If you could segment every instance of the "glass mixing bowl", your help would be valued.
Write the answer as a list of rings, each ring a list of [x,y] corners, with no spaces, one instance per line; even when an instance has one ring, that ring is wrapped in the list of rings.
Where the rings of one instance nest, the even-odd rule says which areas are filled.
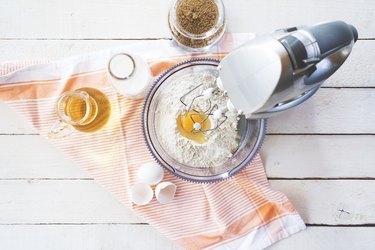
[[[231,177],[250,164],[262,145],[266,130],[266,119],[249,120],[241,116],[238,123],[239,145],[237,149],[230,158],[221,165],[209,168],[189,165],[179,162],[170,155],[163,147],[158,137],[155,124],[155,112],[159,101],[160,95],[168,86],[172,82],[176,79],[186,74],[199,73],[205,72],[217,76],[217,67],[220,61],[208,59],[197,59],[184,62],[173,67],[162,74],[155,82],[146,98],[143,113],[143,130],[146,143],[151,153],[157,162],[172,174],[184,180],[200,183],[206,183],[219,181]]]

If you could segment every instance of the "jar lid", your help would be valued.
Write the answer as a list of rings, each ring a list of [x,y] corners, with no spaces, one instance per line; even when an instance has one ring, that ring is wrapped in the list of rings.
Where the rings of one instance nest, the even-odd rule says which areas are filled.
[[[110,60],[108,64],[108,72],[111,76],[110,83],[115,89],[119,93],[129,98],[137,99],[145,97],[151,85],[152,81],[152,75],[148,63],[136,54],[118,53],[113,56]]]
[[[125,80],[131,78],[135,72],[136,66],[134,58],[129,54],[125,53],[118,53],[120,54],[115,54],[110,60],[108,66],[108,71],[113,78],[120,80]]]

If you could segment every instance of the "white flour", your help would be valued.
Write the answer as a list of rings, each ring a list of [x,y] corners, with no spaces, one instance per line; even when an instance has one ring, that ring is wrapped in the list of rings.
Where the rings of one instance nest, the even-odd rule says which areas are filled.
[[[181,96],[202,82],[203,87],[198,89],[196,93],[192,93],[188,98],[192,98],[196,95],[201,93],[201,91],[210,87],[215,87],[215,79],[211,74],[205,73],[186,74],[174,80],[163,91],[160,95],[160,100],[156,110],[155,121],[156,131],[160,141],[165,150],[176,160],[191,166],[200,167],[210,167],[219,166],[231,157],[238,147],[237,118],[237,114],[227,112],[228,119],[216,130],[207,136],[209,141],[203,144],[199,144],[180,135],[177,125],[176,119],[182,112],[185,108],[179,100]],[[228,98],[221,92],[213,97],[213,103],[219,104],[219,107],[225,107]]]

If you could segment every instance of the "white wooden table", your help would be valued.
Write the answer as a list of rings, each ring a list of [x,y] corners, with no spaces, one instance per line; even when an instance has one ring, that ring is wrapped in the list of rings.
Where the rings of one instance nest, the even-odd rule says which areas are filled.
[[[375,249],[375,35],[375,1],[371,0],[286,0],[282,1],[260,0],[225,0],[229,32],[249,32],[266,33],[278,28],[330,20],[342,19],[358,27],[360,38],[347,62],[318,92],[313,98],[301,106],[270,120],[268,135],[262,151],[262,155],[272,187],[285,192],[298,209],[308,226],[307,230],[272,246],[271,249]],[[0,105],[0,249],[173,249],[177,248],[156,231],[114,200],[60,153],[50,148],[48,142],[40,137],[8,108],[4,104]],[[0,60],[31,59],[58,59],[78,54],[133,42],[142,39],[170,39],[167,24],[167,12],[171,1],[139,0],[60,0],[54,1],[0,0]]]

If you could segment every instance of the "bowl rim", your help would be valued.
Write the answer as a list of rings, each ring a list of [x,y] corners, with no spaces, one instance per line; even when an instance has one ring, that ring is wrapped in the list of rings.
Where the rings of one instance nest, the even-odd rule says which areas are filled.
[[[171,174],[185,181],[196,183],[214,183],[229,179],[237,174],[247,167],[248,167],[260,150],[263,144],[267,128],[267,119],[255,119],[260,122],[258,136],[252,152],[242,161],[241,166],[220,174],[209,176],[199,176],[185,173],[171,166],[166,161],[162,161],[162,157],[159,155],[154,147],[147,128],[149,106],[151,102],[150,98],[152,98],[161,83],[160,82],[173,71],[180,68],[182,69],[193,66],[190,64],[197,65],[209,65],[216,66],[220,64],[220,60],[208,58],[196,58],[183,61],[173,66],[166,70],[157,77],[148,92],[145,98],[142,110],[142,124],[143,138],[148,150],[155,161]],[[159,156],[158,158],[155,154]]]

